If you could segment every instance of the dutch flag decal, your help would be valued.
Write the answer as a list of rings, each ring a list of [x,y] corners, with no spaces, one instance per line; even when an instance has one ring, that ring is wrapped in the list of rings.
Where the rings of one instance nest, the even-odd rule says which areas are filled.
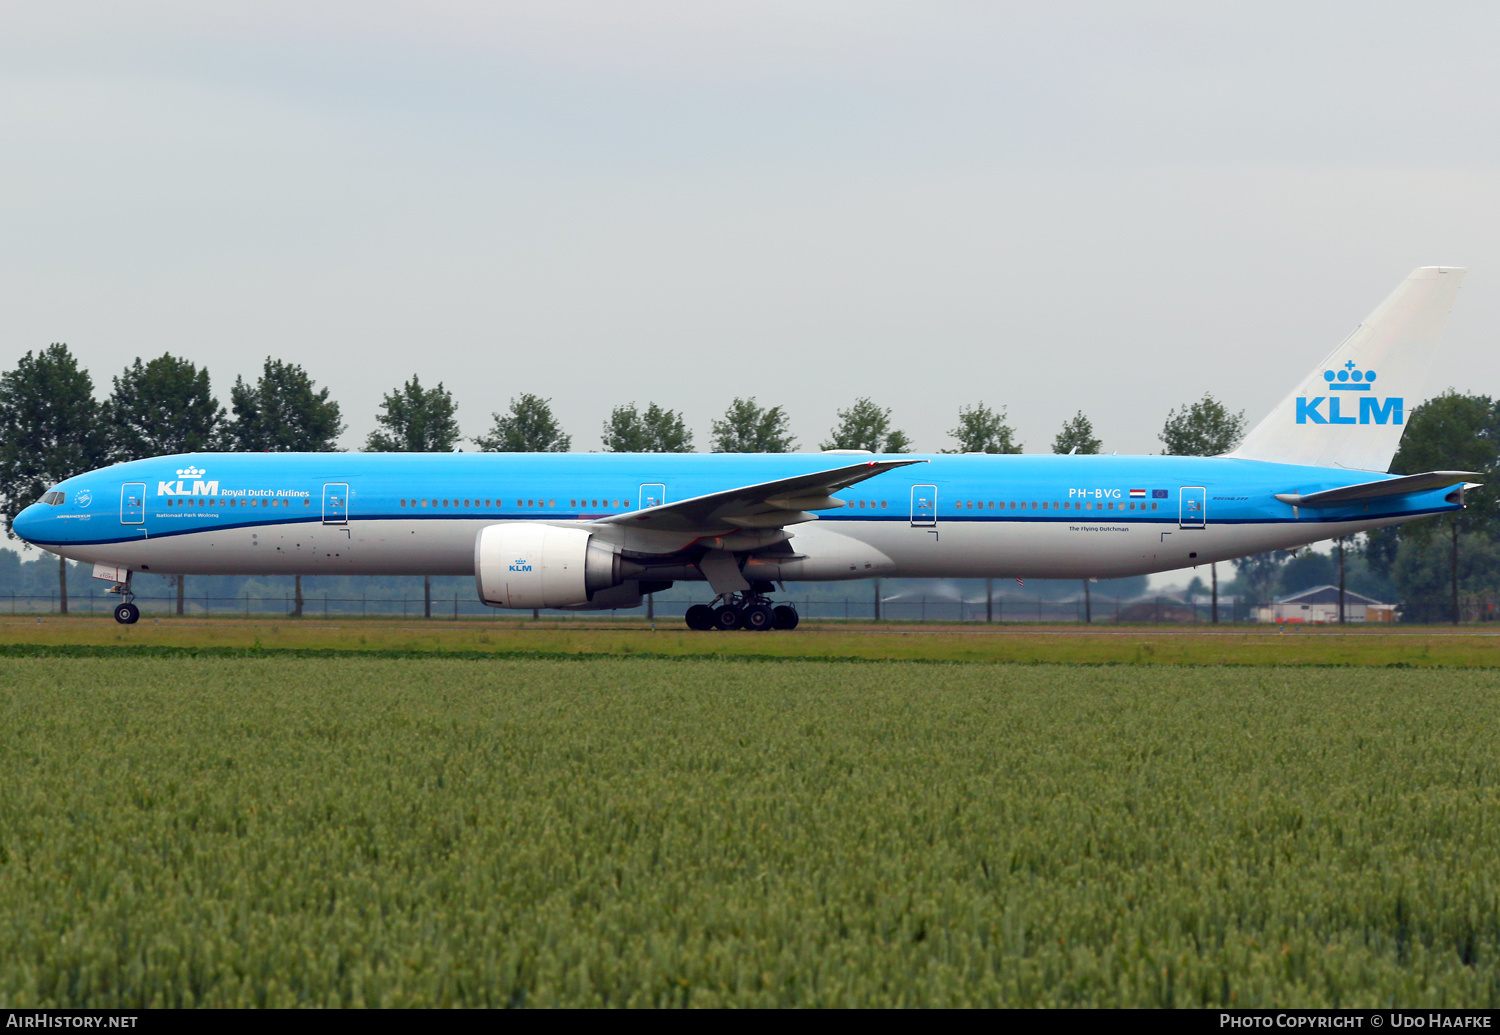
[[[1140,498],[1145,498],[1147,494],[1146,489],[1132,489],[1128,491],[1131,499]]]

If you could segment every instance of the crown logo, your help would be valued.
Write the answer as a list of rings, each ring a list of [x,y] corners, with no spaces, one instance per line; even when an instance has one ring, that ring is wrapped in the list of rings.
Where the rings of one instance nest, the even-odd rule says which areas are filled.
[[[178,478],[200,478],[205,475],[205,471],[194,466],[190,465],[189,468],[176,470]]]
[[[1356,369],[1356,365],[1350,359],[1338,370],[1326,370],[1323,375],[1330,391],[1369,391],[1376,378],[1376,372],[1372,370],[1363,371]]]

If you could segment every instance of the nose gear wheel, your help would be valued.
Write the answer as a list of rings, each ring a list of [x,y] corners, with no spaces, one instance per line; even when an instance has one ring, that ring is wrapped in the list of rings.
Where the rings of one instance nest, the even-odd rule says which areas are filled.
[[[123,625],[133,625],[139,620],[140,612],[139,607],[133,603],[135,596],[131,588],[130,572],[127,574],[125,581],[114,584],[107,592],[121,595],[123,600],[113,608],[113,616],[116,622]]]

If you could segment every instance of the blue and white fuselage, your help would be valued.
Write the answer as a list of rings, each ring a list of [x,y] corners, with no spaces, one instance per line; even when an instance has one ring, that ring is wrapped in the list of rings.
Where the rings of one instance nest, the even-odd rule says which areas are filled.
[[[144,459],[81,475],[56,486],[64,501],[28,507],[14,526],[23,539],[72,559],[162,574],[266,574],[473,575],[476,533],[492,523],[539,521],[588,529],[607,519],[722,490],[848,467],[857,457],[825,454],[216,454]],[[868,564],[807,565],[798,580],[873,577],[1116,577],[1161,571],[1309,543],[1461,507],[1449,486],[1401,497],[1367,499],[1324,509],[1299,508],[1275,498],[1370,482],[1370,474],[1224,458],[1015,455],[901,456],[922,461],[880,474],[838,494],[844,506],[791,528],[791,543],[836,535],[871,548]],[[651,549],[626,552],[683,580],[682,561],[702,542],[732,530],[714,526],[662,556]],[[203,472],[200,478],[178,478],[183,469]]]
[[[1429,361],[1461,278],[1458,269],[1419,269],[1228,455],[1217,457],[1045,455],[695,454],[266,454],[207,453],[133,461],[68,478],[19,515],[12,527],[23,539],[71,559],[90,562],[129,597],[129,574],[266,574],[475,575],[479,598],[496,607],[624,608],[675,581],[702,581],[752,626],[771,621],[766,596],[777,582],[896,577],[1096,578],[1145,574],[1302,545],[1461,508],[1467,472],[1440,471],[1401,477],[1384,474],[1400,440],[1409,397]]]

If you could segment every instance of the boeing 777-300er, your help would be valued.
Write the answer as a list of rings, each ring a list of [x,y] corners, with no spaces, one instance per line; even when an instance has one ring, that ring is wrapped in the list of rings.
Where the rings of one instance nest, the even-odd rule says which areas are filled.
[[[114,618],[128,625],[140,617],[131,589],[132,575],[282,574],[473,575],[482,602],[497,608],[627,609],[678,581],[706,583],[703,599],[686,614],[693,629],[794,628],[797,612],[769,599],[778,583],[892,577],[1098,578],[1145,574],[1293,547],[1462,509],[1472,473],[1443,470],[1395,477],[1387,472],[1464,273],[1459,268],[1425,267],[1413,273],[1229,454],[1215,457],[1062,455],[872,455],[851,450],[804,454],[199,453],[126,462],[66,479],[17,516],[12,527],[23,540],[93,567],[121,596]]]

